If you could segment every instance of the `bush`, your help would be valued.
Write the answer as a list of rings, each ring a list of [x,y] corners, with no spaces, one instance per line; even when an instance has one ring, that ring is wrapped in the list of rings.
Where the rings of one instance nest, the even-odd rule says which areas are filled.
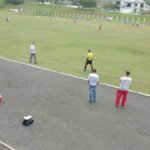
[[[105,6],[104,4],[104,9],[110,9],[111,10],[115,9],[119,9],[119,6],[116,4],[106,4]]]

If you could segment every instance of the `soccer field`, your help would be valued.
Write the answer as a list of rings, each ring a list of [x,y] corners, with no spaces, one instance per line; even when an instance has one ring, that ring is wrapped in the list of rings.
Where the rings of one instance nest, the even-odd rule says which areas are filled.
[[[34,41],[37,49],[37,57],[38,65],[44,67],[71,74],[83,77],[87,77],[90,70],[83,72],[83,68],[87,51],[90,47],[94,54],[94,67],[97,68],[99,74],[101,82],[107,83],[113,85],[118,85],[119,81],[118,80],[121,75],[127,70],[131,70],[131,75],[133,79],[133,83],[131,86],[132,90],[145,93],[150,94],[150,60],[149,62],[150,54],[150,46],[149,42],[150,36],[150,27],[145,25],[141,25],[140,28],[134,27],[130,25],[126,25],[121,23],[102,22],[102,28],[99,32],[99,22],[77,20],[75,24],[73,19],[53,18],[39,16],[41,17],[34,16],[17,14],[13,13],[4,12],[0,14],[0,55],[10,59],[17,60],[27,63],[29,63],[29,46],[32,41]],[[7,16],[11,16],[12,20],[11,22],[6,22],[5,17]]]

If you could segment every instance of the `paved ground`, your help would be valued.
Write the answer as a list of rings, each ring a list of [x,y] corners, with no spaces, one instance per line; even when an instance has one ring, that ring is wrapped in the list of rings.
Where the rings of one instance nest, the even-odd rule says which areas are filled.
[[[6,146],[2,144],[0,144],[0,150],[12,150],[10,149]]]
[[[0,150],[15,150],[13,148],[9,146],[2,142],[0,142]]]
[[[97,102],[96,105],[90,106],[88,103],[88,88],[85,80],[75,78],[52,72],[21,64],[0,59],[0,91],[4,98],[4,103],[0,105],[0,140],[11,146],[17,150],[150,150],[150,97],[148,97],[132,93],[129,93],[126,109],[118,109],[114,108],[115,90],[116,89],[102,85],[98,88]],[[33,125],[26,127],[22,126],[22,120],[24,115],[32,115],[35,121]]]

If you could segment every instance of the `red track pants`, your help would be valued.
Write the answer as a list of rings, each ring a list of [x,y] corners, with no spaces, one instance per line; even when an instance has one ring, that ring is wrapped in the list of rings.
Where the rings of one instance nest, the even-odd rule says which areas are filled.
[[[118,89],[116,93],[116,107],[119,107],[120,103],[121,96],[122,98],[121,106],[124,107],[125,107],[127,95],[128,95],[128,91],[124,90],[122,90]]]

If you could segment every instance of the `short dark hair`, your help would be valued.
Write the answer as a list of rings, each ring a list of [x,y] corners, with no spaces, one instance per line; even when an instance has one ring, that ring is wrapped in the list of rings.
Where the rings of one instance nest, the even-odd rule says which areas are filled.
[[[91,52],[91,49],[89,49],[88,52]]]
[[[96,69],[92,69],[94,70],[92,71],[96,73],[98,71]]]
[[[126,75],[129,76],[130,76],[130,71],[126,71]]]

